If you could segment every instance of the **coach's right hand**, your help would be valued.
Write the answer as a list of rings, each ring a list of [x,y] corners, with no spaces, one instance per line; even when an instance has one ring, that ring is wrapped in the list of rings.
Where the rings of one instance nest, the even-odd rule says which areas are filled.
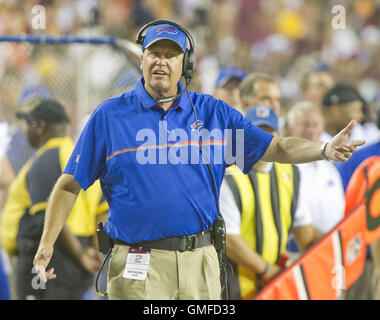
[[[52,273],[54,272],[54,268],[50,268],[50,269],[46,271],[46,268],[50,261],[53,254],[53,246],[44,245],[40,245],[34,259],[33,264],[37,273],[41,279],[45,284],[48,280],[56,278],[56,274]]]

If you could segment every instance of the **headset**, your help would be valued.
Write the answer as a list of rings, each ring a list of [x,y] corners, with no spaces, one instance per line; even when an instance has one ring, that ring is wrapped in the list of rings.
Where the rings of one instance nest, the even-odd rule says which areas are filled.
[[[168,24],[173,26],[177,28],[183,32],[186,36],[188,40],[189,44],[189,48],[186,48],[183,59],[182,68],[182,75],[185,79],[186,85],[183,91],[176,95],[162,98],[162,97],[153,98],[156,103],[164,103],[169,102],[175,100],[185,92],[192,79],[195,68],[196,61],[195,57],[194,48],[194,40],[192,36],[184,27],[177,23],[171,20],[159,19],[148,23],[143,26],[139,31],[136,37],[136,43],[142,47],[145,37],[144,31],[153,26],[163,24]]]

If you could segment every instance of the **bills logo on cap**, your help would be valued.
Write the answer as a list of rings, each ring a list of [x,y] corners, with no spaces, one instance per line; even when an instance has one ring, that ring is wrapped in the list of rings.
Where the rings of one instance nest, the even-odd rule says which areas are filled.
[[[192,124],[191,127],[192,130],[199,129],[202,127],[203,127],[203,122],[202,120],[198,120]]]
[[[179,32],[175,29],[168,27],[161,27],[163,28],[159,28],[156,30],[156,34],[159,35],[163,33],[164,32],[171,34],[173,34],[173,35],[178,33]]]
[[[262,118],[268,118],[270,116],[270,112],[268,108],[262,107],[257,107],[256,112],[256,116]]]

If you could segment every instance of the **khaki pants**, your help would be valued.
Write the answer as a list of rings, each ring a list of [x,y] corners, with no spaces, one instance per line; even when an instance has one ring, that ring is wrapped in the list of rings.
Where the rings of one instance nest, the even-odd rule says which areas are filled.
[[[187,251],[183,252],[152,249],[147,276],[145,280],[128,279],[123,277],[129,246],[121,245],[115,245],[112,251],[112,256],[109,266],[107,292],[110,300],[172,300],[176,299],[185,300],[201,299],[202,300],[219,300],[221,296],[220,274],[218,258],[215,248],[211,245],[197,249],[193,251]]]

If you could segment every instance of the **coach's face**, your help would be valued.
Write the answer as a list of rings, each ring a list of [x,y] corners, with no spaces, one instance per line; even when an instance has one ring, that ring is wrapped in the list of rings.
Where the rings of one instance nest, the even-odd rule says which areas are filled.
[[[141,57],[141,62],[140,67],[143,72],[143,74],[145,81],[145,88],[151,96],[169,96],[177,94],[177,84],[180,79],[182,73],[183,51],[174,41],[163,39],[154,43],[145,49]]]

